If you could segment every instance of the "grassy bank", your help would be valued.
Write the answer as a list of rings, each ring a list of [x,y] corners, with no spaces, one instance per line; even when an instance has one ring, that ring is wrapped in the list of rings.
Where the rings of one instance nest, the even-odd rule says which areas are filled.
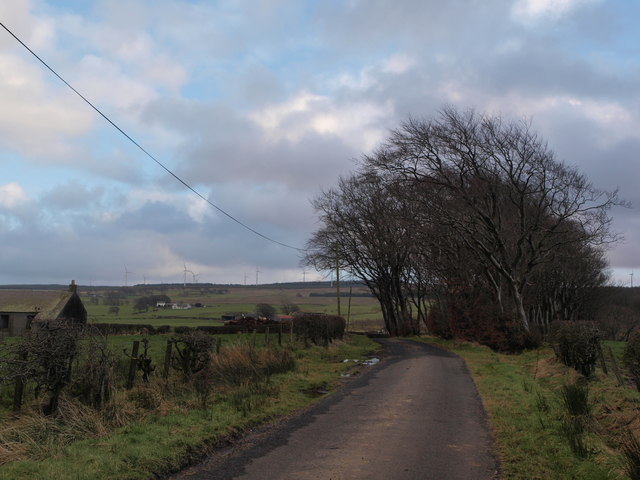
[[[543,348],[518,355],[501,355],[480,346],[428,338],[420,339],[453,351],[464,359],[473,377],[487,411],[502,466],[502,478],[506,480],[531,480],[540,479],[569,480],[624,479],[624,460],[620,452],[620,445],[629,427],[640,439],[640,394],[628,386],[618,387],[614,376],[605,376],[600,369],[588,384],[590,414],[584,418],[585,432],[578,437],[581,448],[571,447],[567,426],[570,419],[562,398],[563,385],[574,385],[578,379],[576,372],[556,362],[551,348]]]
[[[352,336],[349,342],[336,342],[328,348],[316,347],[305,349],[298,345],[287,349],[295,361],[295,369],[282,373],[273,373],[258,381],[233,383],[237,375],[230,375],[227,382],[221,381],[209,392],[188,388],[180,378],[171,378],[168,382],[156,377],[149,384],[139,383],[132,390],[118,390],[100,413],[69,399],[64,400],[57,418],[47,418],[27,412],[18,417],[5,415],[0,433],[0,479],[144,479],[179,469],[191,459],[207,452],[218,444],[239,435],[249,427],[276,419],[313,403],[325,392],[337,386],[348,364],[341,362],[346,358],[364,358],[379,346],[364,336]],[[240,360],[230,357],[226,367],[233,368],[239,364]],[[230,355],[235,354],[230,344]]]

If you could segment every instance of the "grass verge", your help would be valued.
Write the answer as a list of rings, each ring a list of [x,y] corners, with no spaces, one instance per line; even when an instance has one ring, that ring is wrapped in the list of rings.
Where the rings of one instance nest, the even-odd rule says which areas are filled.
[[[448,349],[464,359],[472,375],[488,415],[491,428],[495,438],[497,452],[501,462],[502,478],[506,480],[530,480],[543,479],[565,480],[582,479],[586,480],[625,479],[624,470],[625,461],[620,452],[626,428],[634,429],[637,437],[640,432],[640,394],[627,387],[618,387],[614,378],[604,376],[600,370],[589,383],[589,415],[581,413],[580,424],[585,426],[576,438],[574,430],[570,439],[567,435],[567,425],[576,424],[576,414],[567,411],[566,402],[567,385],[575,385],[578,378],[577,372],[556,362],[551,348],[542,348],[517,355],[498,354],[485,347],[469,344],[424,337],[419,340]]]

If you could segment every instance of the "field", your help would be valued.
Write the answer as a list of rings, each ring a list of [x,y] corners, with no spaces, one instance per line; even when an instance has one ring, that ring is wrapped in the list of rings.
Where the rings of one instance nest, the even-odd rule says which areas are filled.
[[[303,312],[337,314],[338,310],[335,294],[335,289],[326,284],[305,287],[304,284],[255,286],[227,286],[203,287],[188,284],[185,288],[179,287],[150,287],[138,286],[125,289],[126,295],[121,297],[122,304],[118,306],[119,310],[118,314],[110,313],[111,306],[103,304],[109,290],[99,289],[82,289],[80,293],[88,313],[88,323],[123,323],[181,326],[221,325],[221,315],[229,314],[255,313],[257,303],[265,303],[271,305],[281,314],[283,304],[294,304]],[[367,287],[355,286],[353,292],[350,309],[348,296],[341,296],[341,314],[348,322],[350,330],[358,331],[375,330],[382,328],[383,324],[379,304],[375,298],[362,296],[368,293]],[[146,312],[138,313],[134,312],[134,304],[136,297],[166,294],[174,303],[203,304],[203,307],[186,310],[151,308]],[[342,294],[348,295],[348,287],[343,287]],[[311,296],[313,295],[333,295],[331,296]]]

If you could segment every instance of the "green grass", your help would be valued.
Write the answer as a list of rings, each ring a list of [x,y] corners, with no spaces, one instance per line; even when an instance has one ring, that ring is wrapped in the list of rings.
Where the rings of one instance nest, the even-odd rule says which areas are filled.
[[[186,289],[156,290],[135,290],[136,294],[126,298],[126,303],[119,306],[119,314],[109,313],[109,306],[102,304],[102,298],[95,305],[86,294],[83,299],[88,312],[88,323],[118,323],[162,325],[183,326],[219,325],[222,314],[239,313],[253,313],[258,303],[267,303],[273,306],[279,311],[283,303],[295,304],[304,312],[311,312],[337,314],[337,303],[335,297],[311,297],[310,293],[330,293],[334,291],[330,287],[290,289],[267,287],[229,287],[226,293],[212,293],[210,289],[202,289],[189,285]],[[350,313],[350,328],[357,331],[369,330],[383,328],[382,315],[377,299],[370,297],[352,297]],[[194,308],[187,310],[179,310],[150,308],[147,312],[134,313],[133,308],[136,298],[159,293],[167,294],[175,302],[194,304],[198,302],[206,306],[202,308]],[[346,319],[348,311],[348,298],[344,297],[341,300],[341,313]],[[354,288],[354,293],[362,293],[368,290],[363,287]]]
[[[577,373],[556,363],[550,348],[543,348],[518,355],[504,355],[495,353],[484,347],[430,338],[423,340],[449,349],[464,359],[472,375],[488,415],[502,467],[502,478],[510,480],[571,480],[575,479],[594,480],[627,478],[622,475],[622,462],[617,450],[620,432],[615,431],[625,421],[632,421],[637,412],[640,396],[627,388],[618,388],[612,377],[605,377],[599,372],[597,379],[590,382],[590,397],[593,404],[593,417],[583,439],[591,453],[585,458],[579,458],[572,451],[562,429],[562,423],[567,415],[563,409],[561,395],[562,386],[575,381]],[[628,415],[624,419],[612,417],[610,413],[615,409]]]
[[[276,419],[317,401],[318,396],[313,393],[319,387],[331,389],[340,383],[340,374],[350,367],[341,361],[346,358],[364,358],[380,346],[364,336],[352,336],[349,342],[337,342],[329,348],[315,347],[295,350],[297,368],[291,372],[273,375],[268,383],[242,395],[253,395],[249,410],[238,408],[238,397],[233,390],[217,389],[207,409],[201,408],[197,400],[183,392],[183,398],[168,407],[162,403],[130,424],[114,430],[110,434],[45,447],[50,454],[43,458],[23,459],[4,464],[0,469],[0,479],[145,479],[179,469],[191,457],[205,452],[218,441],[225,437],[237,435],[252,426]],[[163,395],[172,390],[177,398],[183,388],[180,382],[174,381],[164,385],[161,381],[156,390]],[[126,347],[133,337],[115,337],[114,348]],[[122,395],[144,395],[144,387]],[[252,341],[252,337],[239,339],[229,334],[228,341]],[[159,335],[158,345],[163,344]]]

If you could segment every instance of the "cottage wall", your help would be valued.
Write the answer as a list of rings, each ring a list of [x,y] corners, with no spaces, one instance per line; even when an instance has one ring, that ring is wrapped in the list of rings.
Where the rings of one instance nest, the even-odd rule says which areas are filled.
[[[70,321],[74,323],[85,324],[87,323],[87,312],[80,298],[76,293],[70,299],[58,317],[60,319],[64,319]]]
[[[0,335],[5,336],[21,335],[27,328],[28,322],[33,318],[33,314],[23,313],[4,312],[0,312]]]

